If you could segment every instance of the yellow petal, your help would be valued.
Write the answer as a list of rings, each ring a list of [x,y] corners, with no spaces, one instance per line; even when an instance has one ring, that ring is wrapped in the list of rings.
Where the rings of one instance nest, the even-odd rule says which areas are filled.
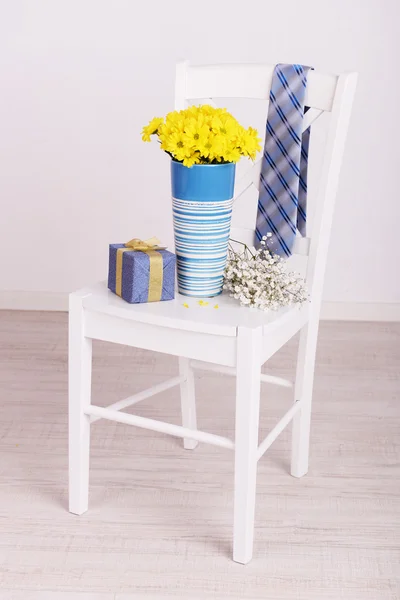
[[[218,309],[219,307],[219,306],[217,303],[215,306],[214,304],[214,309]]]
[[[183,303],[183,305],[185,308],[189,308],[189,305],[187,303]]]

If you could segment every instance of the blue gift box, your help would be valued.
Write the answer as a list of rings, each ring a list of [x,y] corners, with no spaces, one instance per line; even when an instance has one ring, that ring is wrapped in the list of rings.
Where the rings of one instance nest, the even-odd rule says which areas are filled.
[[[109,265],[108,288],[113,292],[119,295],[125,300],[130,303],[142,303],[150,301],[154,301],[154,293],[149,297],[149,289],[154,290],[154,282],[150,283],[150,261],[154,259],[150,254],[142,251],[129,249],[123,244],[110,244],[109,249]],[[163,301],[174,299],[175,293],[175,272],[176,258],[175,254],[166,250],[156,250],[157,254],[161,255],[162,259],[162,265],[161,282],[158,282],[159,288],[159,296],[155,299]],[[118,249],[122,248],[126,249],[120,255],[119,261],[123,261],[119,264],[120,272],[120,293],[118,293],[117,286],[118,277],[117,270],[118,269],[117,260]]]

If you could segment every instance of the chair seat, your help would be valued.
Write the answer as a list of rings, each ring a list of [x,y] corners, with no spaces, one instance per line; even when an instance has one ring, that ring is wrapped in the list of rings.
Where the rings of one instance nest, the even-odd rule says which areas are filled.
[[[129,304],[109,290],[105,281],[84,289],[83,307],[88,310],[137,322],[187,331],[205,333],[233,337],[237,336],[238,328],[248,328],[252,329],[262,327],[264,336],[274,332],[282,326],[290,323],[301,328],[308,319],[308,305],[287,307],[274,311],[264,311],[254,308],[242,307],[237,300],[233,299],[225,292],[217,297],[206,300],[202,299],[203,305],[199,299],[177,294],[175,300],[153,303]]]

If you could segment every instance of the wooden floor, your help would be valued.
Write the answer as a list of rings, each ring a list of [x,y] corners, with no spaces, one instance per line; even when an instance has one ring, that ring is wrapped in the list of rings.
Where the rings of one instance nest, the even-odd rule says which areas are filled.
[[[300,481],[288,475],[289,431],[285,431],[259,463],[254,560],[245,567],[231,561],[233,455],[230,451],[200,444],[195,451],[184,451],[178,439],[101,420],[92,427],[90,510],[80,518],[67,513],[67,316],[62,313],[1,312],[0,317],[0,600],[126,600],[136,598],[306,600],[392,600],[400,598],[399,544],[400,540],[400,375],[400,324],[322,322],[316,376],[310,473]],[[138,350],[96,343],[94,357],[93,400],[104,406],[177,373],[177,359]],[[197,381],[199,425],[206,430],[233,437],[234,419],[234,380],[226,376],[200,372]],[[130,409],[141,415],[179,422],[179,401],[176,388]],[[290,391],[265,386],[262,395],[262,429],[265,433],[290,403]],[[296,343],[292,343],[270,361],[268,369],[286,377],[293,374]]]

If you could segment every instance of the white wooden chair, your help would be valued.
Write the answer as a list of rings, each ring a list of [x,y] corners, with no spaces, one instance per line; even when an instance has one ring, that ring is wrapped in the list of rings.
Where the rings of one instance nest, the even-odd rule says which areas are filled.
[[[93,422],[102,418],[184,438],[184,448],[194,449],[199,441],[234,450],[235,458],[233,560],[245,564],[252,558],[257,462],[289,422],[293,420],[291,474],[296,477],[302,477],[308,469],[311,406],[316,348],[323,281],[336,191],[357,77],[355,73],[337,76],[311,71],[308,80],[306,103],[310,108],[305,117],[304,129],[324,112],[329,113],[330,121],[311,237],[296,239],[295,251],[307,258],[306,278],[311,302],[300,309],[296,307],[268,313],[242,307],[225,294],[218,298],[219,310],[189,310],[183,307],[184,298],[179,296],[173,301],[147,304],[131,305],[108,291],[105,282],[79,291],[70,295],[69,358],[69,485],[69,511],[79,515],[88,509],[90,427]],[[102,340],[170,354],[179,357],[179,375],[161,384],[104,408],[91,404],[91,364],[93,339]],[[177,65],[176,92],[176,108],[181,110],[191,99],[234,98],[268,99],[273,65],[233,65],[189,66],[187,62]],[[198,367],[236,375],[236,423],[234,440],[197,430],[194,379],[193,370]],[[266,381],[280,385],[293,385],[279,378],[260,374],[262,365],[301,329],[301,334],[293,402],[291,407],[262,442],[258,442],[260,383]],[[128,414],[120,410],[179,384],[181,393],[182,426]],[[251,185],[259,186],[260,160],[245,177],[237,183],[237,197]],[[253,244],[253,230],[234,229],[231,237]]]

